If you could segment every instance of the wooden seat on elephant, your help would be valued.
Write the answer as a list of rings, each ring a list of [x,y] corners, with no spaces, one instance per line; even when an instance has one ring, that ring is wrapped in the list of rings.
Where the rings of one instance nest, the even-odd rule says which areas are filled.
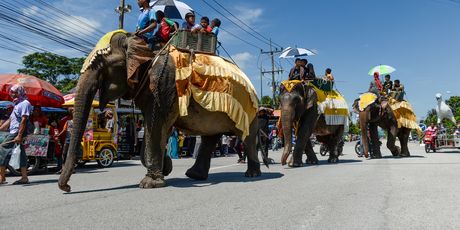
[[[178,50],[183,51],[189,52],[192,50],[197,53],[202,53],[206,54],[215,55],[216,51],[217,41],[217,36],[213,34],[204,33],[198,32],[199,33],[183,30],[179,30],[171,39],[171,45],[175,46]]]

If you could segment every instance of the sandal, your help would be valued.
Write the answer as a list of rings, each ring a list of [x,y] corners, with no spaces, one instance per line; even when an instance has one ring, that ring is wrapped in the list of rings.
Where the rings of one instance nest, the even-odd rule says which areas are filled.
[[[21,179],[16,181],[12,184],[15,185],[21,185],[30,184],[29,180],[23,180]]]

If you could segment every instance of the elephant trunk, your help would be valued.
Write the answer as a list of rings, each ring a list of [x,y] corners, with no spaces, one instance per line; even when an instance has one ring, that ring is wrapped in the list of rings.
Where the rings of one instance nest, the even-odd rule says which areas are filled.
[[[285,107],[283,107],[281,112],[281,116],[282,128],[284,136],[284,148],[281,160],[281,164],[284,165],[287,163],[287,160],[292,150],[292,132],[294,117],[295,113],[293,108]]]
[[[92,106],[92,102],[96,93],[98,84],[96,71],[87,71],[81,75],[80,79],[77,85],[77,89],[75,95],[75,99],[73,119],[73,126],[71,132],[72,133],[68,150],[67,155],[66,161],[58,182],[59,188],[64,191],[70,192],[70,186],[67,184],[73,171],[74,165],[75,164],[78,150],[81,149],[81,144],[83,133],[84,133],[90,111]]]
[[[368,129],[367,124],[368,126],[367,118],[368,114],[364,111],[359,114],[359,120],[361,132],[361,144],[364,154],[365,158],[369,157],[369,147],[368,143],[369,143],[367,132]]]

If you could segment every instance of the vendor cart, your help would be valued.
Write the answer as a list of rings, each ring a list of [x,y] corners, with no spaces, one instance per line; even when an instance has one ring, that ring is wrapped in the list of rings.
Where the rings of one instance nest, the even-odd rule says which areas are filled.
[[[427,135],[425,137],[425,150],[428,154],[431,151],[435,152],[440,150],[447,149],[460,149],[460,135],[458,132],[453,134],[449,133],[445,132],[438,133],[435,138],[432,138]]]
[[[99,102],[94,99],[88,119],[86,129],[83,136],[82,145],[82,152],[78,158],[77,162],[80,167],[87,162],[96,160],[99,166],[104,167],[110,167],[113,163],[115,159],[118,159],[117,151],[118,147],[117,142],[118,119],[117,115],[115,105],[111,104],[106,105],[107,110],[103,111],[99,111]],[[112,110],[113,118],[113,129],[108,129],[105,127],[106,121],[103,114],[108,110]],[[74,100],[72,99],[63,104],[63,107],[74,107]]]

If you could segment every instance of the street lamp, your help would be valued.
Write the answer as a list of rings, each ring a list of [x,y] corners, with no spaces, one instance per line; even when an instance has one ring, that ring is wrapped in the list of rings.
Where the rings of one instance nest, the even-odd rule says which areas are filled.
[[[116,11],[119,15],[119,29],[123,29],[124,21],[124,13],[129,13],[132,9],[131,5],[125,5],[125,0],[120,0],[120,5],[115,8],[115,13]]]

